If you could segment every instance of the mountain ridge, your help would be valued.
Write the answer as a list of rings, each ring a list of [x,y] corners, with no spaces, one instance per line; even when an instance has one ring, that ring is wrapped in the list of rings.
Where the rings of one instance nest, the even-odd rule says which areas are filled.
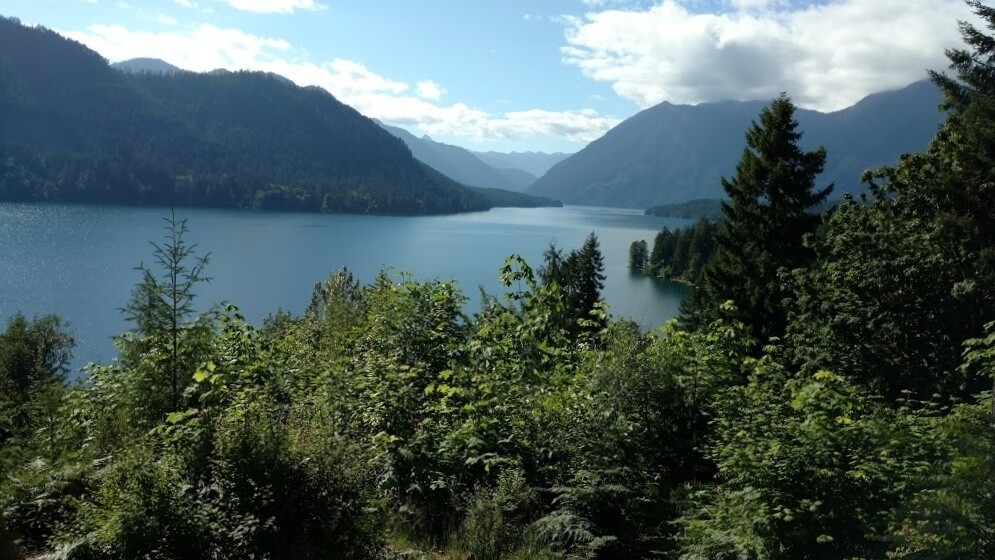
[[[414,157],[452,179],[465,185],[484,188],[497,188],[520,192],[534,182],[536,177],[522,170],[497,168],[483,161],[472,152],[461,147],[435,141],[426,135],[420,138],[402,128],[393,126],[377,121],[383,128],[406,144]]]
[[[0,18],[0,126],[0,200],[19,201],[256,208],[260,209],[387,214],[435,214],[485,210],[495,205],[493,195],[460,185],[415,159],[404,143],[320,87],[299,87],[282,77],[256,72],[127,72],[111,67],[103,57],[77,42],[42,27],[26,27],[13,18]],[[537,200],[521,197],[502,197],[507,201]]]
[[[485,151],[472,151],[472,153],[485,162],[497,168],[521,169],[538,178],[542,176],[555,164],[572,155],[564,152],[515,151],[509,152]]]
[[[155,73],[164,73],[168,74],[187,71],[160,59],[156,58],[138,57],[110,64],[111,67],[125,72],[132,73],[148,72]]]
[[[572,156],[555,165],[528,189],[528,193],[556,198],[566,203],[642,208],[724,196],[719,179],[731,176],[742,153],[745,133],[750,123],[768,103],[763,101],[709,103],[691,106],[662,103],[634,115]],[[849,108],[830,113],[799,109],[796,114],[803,136],[800,144],[805,150],[825,145],[828,157],[825,172],[816,180],[821,184],[836,183],[834,195],[861,190],[859,176],[863,170],[894,162],[900,154],[924,149],[944,117],[936,108],[940,101],[940,92],[929,81],[920,81],[898,90],[871,94]]]

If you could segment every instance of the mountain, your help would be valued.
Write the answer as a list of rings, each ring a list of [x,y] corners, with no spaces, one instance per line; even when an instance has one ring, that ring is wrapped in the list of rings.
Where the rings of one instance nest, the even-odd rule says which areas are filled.
[[[487,198],[495,207],[537,208],[535,207],[562,207],[563,203],[557,200],[502,189],[478,187],[467,187]]]
[[[497,168],[512,169],[519,169],[527,172],[536,177],[541,177],[553,166],[571,155],[566,153],[558,152],[554,153],[532,152],[513,152],[507,153],[491,151],[485,152],[472,152],[478,157],[485,162]]]
[[[135,58],[111,64],[112,67],[125,72],[132,73],[140,73],[144,72],[155,73],[170,74],[183,71],[182,69],[160,59],[150,58]]]
[[[419,138],[404,129],[380,123],[382,127],[407,145],[415,158],[456,181],[469,186],[505,189],[515,191],[522,191],[535,181],[536,177],[521,170],[500,169],[487,164],[471,152],[460,147],[434,141],[427,136]]]
[[[751,122],[768,103],[764,101],[715,103],[687,106],[663,103],[643,111],[626,120],[576,154],[554,166],[528,189],[528,193],[560,199],[566,203],[640,208],[724,196],[719,178],[732,176],[745,146],[744,135]],[[871,95],[849,108],[831,114],[799,109],[795,114],[804,135],[800,144],[808,150],[823,144],[827,150],[827,163],[817,185],[835,182],[834,196],[860,190],[859,176],[863,170],[897,162],[899,154],[924,150],[944,117],[936,108],[941,99],[938,88],[924,80],[900,90]]]
[[[486,192],[471,190],[416,160],[404,143],[321,88],[301,88],[280,77],[256,72],[192,73],[132,73],[115,70],[98,54],[45,28],[23,26],[15,19],[0,18],[0,201],[22,201],[256,208],[263,209],[387,214],[433,214],[483,210],[496,205],[496,197]]]
[[[503,177],[511,190],[520,191],[524,191],[533,183],[537,180],[537,176],[525,170],[516,168],[499,168],[495,167],[496,171]]]

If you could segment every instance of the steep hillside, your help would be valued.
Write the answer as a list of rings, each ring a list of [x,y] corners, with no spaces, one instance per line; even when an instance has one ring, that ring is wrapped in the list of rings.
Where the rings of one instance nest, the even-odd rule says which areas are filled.
[[[26,27],[12,19],[0,19],[0,200],[208,206],[389,214],[429,214],[482,210],[494,205],[484,194],[470,190],[417,161],[405,145],[370,120],[319,88],[299,88],[285,79],[261,73],[126,73],[115,70],[96,53],[47,29]]]
[[[529,193],[557,198],[569,203],[643,208],[704,198],[719,198],[723,195],[719,178],[731,175],[742,153],[745,131],[767,101],[701,104],[696,106],[681,106],[663,103],[631,117],[576,154],[556,165],[528,189]],[[828,152],[827,164],[819,183],[836,182],[836,194],[860,190],[859,175],[863,170],[894,162],[900,154],[925,149],[943,115],[936,109],[941,95],[930,82],[918,82],[901,90],[871,95],[848,109],[832,113],[798,110],[797,117],[804,135],[802,145],[809,149],[823,144]]]

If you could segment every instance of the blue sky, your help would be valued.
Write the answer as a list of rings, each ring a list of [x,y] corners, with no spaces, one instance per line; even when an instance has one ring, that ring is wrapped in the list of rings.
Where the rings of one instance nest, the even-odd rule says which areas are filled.
[[[367,115],[440,140],[474,149],[575,151],[634,113],[660,102],[695,103],[725,100],[768,99],[786,90],[800,106],[829,111],[847,107],[869,93],[900,87],[924,77],[926,68],[944,68],[943,48],[957,45],[956,20],[971,17],[961,0],[831,0],[796,2],[785,0],[20,0],[2,0],[0,13],[58,30],[93,48],[112,61],[142,56],[161,58],[183,68],[200,71],[217,68],[273,70],[303,85],[319,85]]]

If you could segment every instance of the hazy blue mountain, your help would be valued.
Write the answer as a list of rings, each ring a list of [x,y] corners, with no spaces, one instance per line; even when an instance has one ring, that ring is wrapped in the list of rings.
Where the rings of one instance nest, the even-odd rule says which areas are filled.
[[[768,101],[712,103],[690,106],[663,103],[643,111],[626,120],[576,154],[557,164],[531,186],[528,192],[561,200],[566,203],[643,208],[698,199],[723,197],[719,178],[732,175],[745,146],[744,133]],[[923,80],[900,90],[871,95],[849,108],[831,114],[799,109],[796,115],[803,133],[802,146],[809,149],[823,144],[828,152],[827,165],[817,184],[836,183],[835,195],[860,190],[859,176],[863,170],[896,162],[900,154],[925,149],[944,116],[937,110],[941,93],[929,82]]]
[[[48,29],[22,26],[17,20],[0,17],[0,158],[0,200],[256,208],[286,210],[391,214],[432,214],[483,210],[497,205],[490,194],[465,187],[415,159],[404,143],[321,88],[301,88],[283,78],[256,72],[191,73],[120,72],[98,54]]]
[[[498,169],[486,163],[471,152],[458,146],[437,142],[426,136],[420,138],[401,128],[380,123],[383,128],[404,142],[411,151],[414,157],[454,180],[469,186],[489,188],[498,188],[515,191],[522,191],[535,181],[536,177],[520,170]]]
[[[496,171],[504,178],[506,183],[511,190],[520,191],[524,191],[536,181],[537,176],[522,169],[514,168],[499,168],[495,167]]]
[[[497,168],[518,169],[525,171],[536,177],[540,177],[556,164],[570,156],[571,154],[559,152],[552,153],[536,152],[512,152],[508,153],[492,151],[480,152],[472,152],[483,161]]]
[[[170,74],[183,71],[182,69],[160,59],[150,58],[135,58],[111,64],[112,67],[125,72],[134,73],[139,73],[144,72]]]

